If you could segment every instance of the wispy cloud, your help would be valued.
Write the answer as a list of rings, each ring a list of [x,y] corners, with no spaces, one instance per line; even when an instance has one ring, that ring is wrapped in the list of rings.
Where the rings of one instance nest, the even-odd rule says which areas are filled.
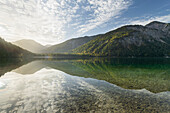
[[[79,31],[77,32],[81,33],[84,33],[108,21],[112,18],[116,18],[121,15],[122,10],[124,10],[128,8],[131,3],[131,1],[123,0],[107,0],[109,1],[103,0],[88,0],[88,1],[90,5],[90,8],[88,5],[85,9],[92,11],[92,15],[90,12],[89,17],[90,17],[92,18],[88,20],[87,19],[86,24],[81,25]]]
[[[130,24],[137,25],[145,25],[153,21],[159,21],[167,23],[170,23],[170,14],[168,15],[161,16],[149,17],[141,19],[130,20],[128,23]]]
[[[9,0],[0,0],[0,35],[7,39],[11,41],[18,40],[22,38],[26,38],[33,39],[40,42],[45,44],[48,43],[57,43],[61,41],[65,40],[65,38],[72,34],[79,34],[81,35],[87,32],[108,21],[113,18],[115,18],[121,15],[122,11],[128,8],[132,2],[131,0]]]

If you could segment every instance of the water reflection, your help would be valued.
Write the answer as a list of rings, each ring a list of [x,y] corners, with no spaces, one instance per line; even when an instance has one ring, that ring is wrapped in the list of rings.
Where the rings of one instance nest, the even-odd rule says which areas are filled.
[[[157,63],[151,63],[147,65],[144,63],[140,65],[136,63],[134,65],[127,63],[120,63],[120,61],[112,60],[98,60],[92,59],[93,60],[63,61],[41,61],[41,60],[32,62],[28,64],[22,66],[10,72],[5,73],[0,79],[0,112],[15,112],[20,113],[27,112],[31,113],[38,112],[45,112],[49,113],[58,112],[66,112],[64,113],[73,112],[116,112],[170,112],[170,95],[168,83],[169,79],[168,75],[169,71],[169,65],[168,60],[164,63],[158,61]],[[137,89],[133,86],[131,89],[122,87],[123,85],[118,86],[110,83],[115,82],[121,84],[123,80],[127,86],[130,83],[126,80],[134,80],[138,81],[143,78],[142,82],[147,81],[143,84],[151,83],[148,81],[154,81],[161,85],[165,86],[164,92],[152,92],[152,90],[147,90],[148,87],[141,86],[144,88]],[[115,80],[109,83],[102,80],[108,80],[113,79]],[[141,82],[137,82],[129,85],[136,85]],[[152,75],[156,73],[156,76]],[[124,74],[130,74],[128,75],[123,75]],[[100,77],[103,75],[105,77]],[[154,87],[150,89],[154,89]]]
[[[144,88],[152,92],[157,93],[165,91],[170,91],[170,59],[127,59],[123,58],[125,59],[106,59],[76,60],[67,60],[63,61],[53,60],[52,61],[44,60],[35,61],[21,67],[13,71],[20,73],[21,74],[30,74],[35,72],[45,67],[49,67],[55,69],[60,70],[71,75],[89,78],[93,78],[101,80],[104,80],[111,83],[127,89],[142,89]]]
[[[8,72],[21,66],[27,63],[32,61],[32,59],[28,59],[22,60],[24,59],[20,59],[10,58],[12,59],[6,58],[0,58],[0,77],[7,72]]]

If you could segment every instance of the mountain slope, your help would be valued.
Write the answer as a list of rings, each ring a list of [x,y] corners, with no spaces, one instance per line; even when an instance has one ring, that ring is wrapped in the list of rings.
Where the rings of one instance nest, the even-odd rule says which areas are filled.
[[[8,42],[7,42],[1,38],[0,39],[0,55],[1,59],[2,57],[6,58],[10,57],[8,58],[15,57],[28,57],[34,54],[32,54],[32,53],[19,47]]]
[[[165,32],[170,33],[170,23],[166,23],[155,21],[152,22],[146,25],[146,27],[153,28],[159,30],[161,30]]]
[[[91,40],[96,38],[98,36],[84,36],[86,37],[82,37],[68,40],[60,44],[54,45],[44,50],[43,49],[43,53],[62,53],[69,52],[67,53],[71,52],[71,50],[76,48],[90,41]]]
[[[149,24],[146,26],[134,25],[126,26],[122,27],[98,37],[96,39],[92,40],[85,44],[73,50],[74,53],[86,53],[90,54],[107,56],[126,57],[160,57],[170,55],[170,37],[169,30],[165,30],[165,31],[157,29],[154,28],[153,25],[149,27],[148,28]]]
[[[24,40],[20,40],[12,43],[22,48],[32,52],[35,53],[39,53],[46,48],[48,48],[44,46],[37,42],[36,41],[27,39],[22,39]]]

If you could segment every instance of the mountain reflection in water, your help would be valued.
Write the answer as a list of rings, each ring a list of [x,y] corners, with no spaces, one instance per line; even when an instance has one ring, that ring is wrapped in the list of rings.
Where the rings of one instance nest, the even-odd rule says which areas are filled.
[[[169,59],[103,59],[92,59],[90,60],[66,60],[62,61],[54,60],[50,61],[46,60],[40,60],[31,62],[18,68],[6,73],[0,77],[0,112],[32,112],[30,113],[39,112],[46,112],[50,113],[55,112],[120,112],[170,112],[170,86],[169,82],[170,78],[170,63]]]

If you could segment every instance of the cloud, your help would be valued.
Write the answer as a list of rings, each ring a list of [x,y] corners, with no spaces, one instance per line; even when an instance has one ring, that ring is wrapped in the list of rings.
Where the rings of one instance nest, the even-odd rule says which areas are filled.
[[[128,8],[132,2],[129,0],[9,0],[0,0],[0,36],[1,36],[10,41],[18,40],[24,38],[33,39],[40,42],[44,44],[51,43],[57,43],[67,39],[66,38],[75,34],[79,34],[81,35],[89,31],[106,22],[111,19],[121,15],[122,11]]]
[[[83,33],[87,32],[92,29],[96,28],[97,26],[101,25],[106,22],[113,18],[117,18],[118,15],[119,17],[122,12],[122,10],[124,10],[128,8],[131,4],[131,1],[123,0],[106,0],[108,1],[104,0],[88,0],[88,1],[90,5],[86,7],[85,8],[86,11],[92,11],[92,14],[89,14],[90,19],[85,22],[87,23],[82,25],[78,28],[80,28],[78,31],[78,32],[83,34]]]
[[[169,15],[159,16],[152,17],[148,17],[143,19],[140,19],[130,20],[128,23],[135,25],[145,25],[153,21],[158,21],[168,23],[170,23],[170,13]]]

